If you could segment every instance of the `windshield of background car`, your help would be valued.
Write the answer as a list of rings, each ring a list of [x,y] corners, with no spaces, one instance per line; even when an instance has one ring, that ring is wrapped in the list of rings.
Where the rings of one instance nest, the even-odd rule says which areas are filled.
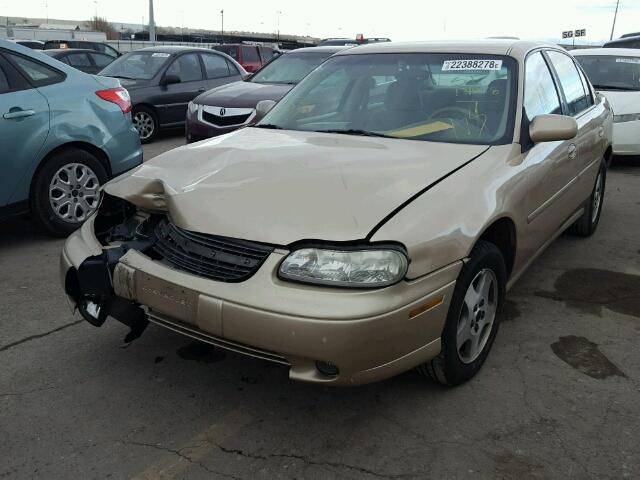
[[[148,80],[154,77],[169,59],[171,55],[169,53],[153,52],[135,52],[120,57],[100,72],[100,75],[139,80]]]
[[[517,62],[511,57],[491,55],[451,54],[367,54],[336,56],[329,59],[309,75],[275,106],[260,124],[282,129],[382,136],[429,141],[478,144],[503,144],[512,142],[515,104],[517,93]]]
[[[269,63],[251,78],[251,82],[258,83],[281,84],[296,84],[323,62],[331,55],[331,53],[309,52],[307,53],[291,53],[283,55]]]
[[[640,57],[616,56],[585,56],[581,55],[575,57],[586,73],[590,81],[596,88],[603,89],[609,88],[627,90],[640,91]]]

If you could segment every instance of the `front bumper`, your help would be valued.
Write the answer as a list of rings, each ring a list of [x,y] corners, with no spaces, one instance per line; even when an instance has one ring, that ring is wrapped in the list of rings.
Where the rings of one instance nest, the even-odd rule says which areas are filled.
[[[241,283],[217,282],[185,273],[154,260],[135,250],[130,250],[119,259],[112,275],[113,294],[123,301],[142,306],[150,321],[192,337],[241,353],[288,365],[290,378],[304,381],[340,385],[362,384],[387,378],[412,368],[436,356],[440,350],[440,338],[461,261],[419,279],[378,290],[356,290],[314,287],[283,282],[276,275],[278,265],[288,252],[280,249],[271,254],[254,276]],[[78,292],[69,292],[69,280],[87,258],[101,254],[102,248],[92,234],[92,221],[68,239],[61,257],[61,276],[73,306],[80,300]],[[330,362],[339,368],[338,375],[324,375],[316,366],[317,361]]]
[[[629,121],[631,122],[613,123],[613,155],[640,155],[640,121]]]

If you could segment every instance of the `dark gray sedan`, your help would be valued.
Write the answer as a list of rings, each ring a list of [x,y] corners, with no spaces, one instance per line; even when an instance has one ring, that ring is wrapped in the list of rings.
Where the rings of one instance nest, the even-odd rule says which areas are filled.
[[[41,51],[45,54],[77,69],[86,73],[95,74],[99,72],[115,60],[112,56],[92,50],[86,49],[80,49],[62,48],[60,49],[51,49]]]
[[[142,143],[151,142],[161,128],[182,126],[185,122],[187,106],[196,96],[210,89],[243,79],[247,74],[241,66],[226,54],[207,49],[173,46],[144,48],[125,54],[101,71],[100,75],[118,78],[123,86],[129,91],[133,105],[133,123],[139,133]]]

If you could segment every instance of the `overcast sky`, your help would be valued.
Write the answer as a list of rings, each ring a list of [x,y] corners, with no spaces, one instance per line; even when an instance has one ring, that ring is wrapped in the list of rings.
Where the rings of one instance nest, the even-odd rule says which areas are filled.
[[[609,39],[616,0],[421,0],[413,1],[403,0],[392,2],[328,0],[312,1],[288,0],[155,0],[156,25],[198,28],[218,30],[220,26],[220,10],[224,8],[225,30],[240,30],[270,32],[276,32],[279,16],[281,33],[285,33],[323,37],[339,36],[354,37],[358,32],[370,36],[383,36],[398,40],[416,40],[458,38],[477,38],[489,36],[516,36],[522,38],[559,38],[563,30],[586,28],[588,41]],[[148,14],[148,0],[65,0],[0,0],[0,15],[35,17],[46,17],[47,10],[50,18],[86,19],[92,16],[97,8],[98,14],[114,22],[140,23]],[[626,32],[640,31],[640,0],[621,0],[614,38]]]

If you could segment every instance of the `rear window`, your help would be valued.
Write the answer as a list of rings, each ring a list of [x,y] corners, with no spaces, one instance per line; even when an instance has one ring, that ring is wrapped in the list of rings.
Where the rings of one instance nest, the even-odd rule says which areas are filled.
[[[260,57],[259,59],[257,48],[255,47],[242,47],[243,62],[260,62]]]

